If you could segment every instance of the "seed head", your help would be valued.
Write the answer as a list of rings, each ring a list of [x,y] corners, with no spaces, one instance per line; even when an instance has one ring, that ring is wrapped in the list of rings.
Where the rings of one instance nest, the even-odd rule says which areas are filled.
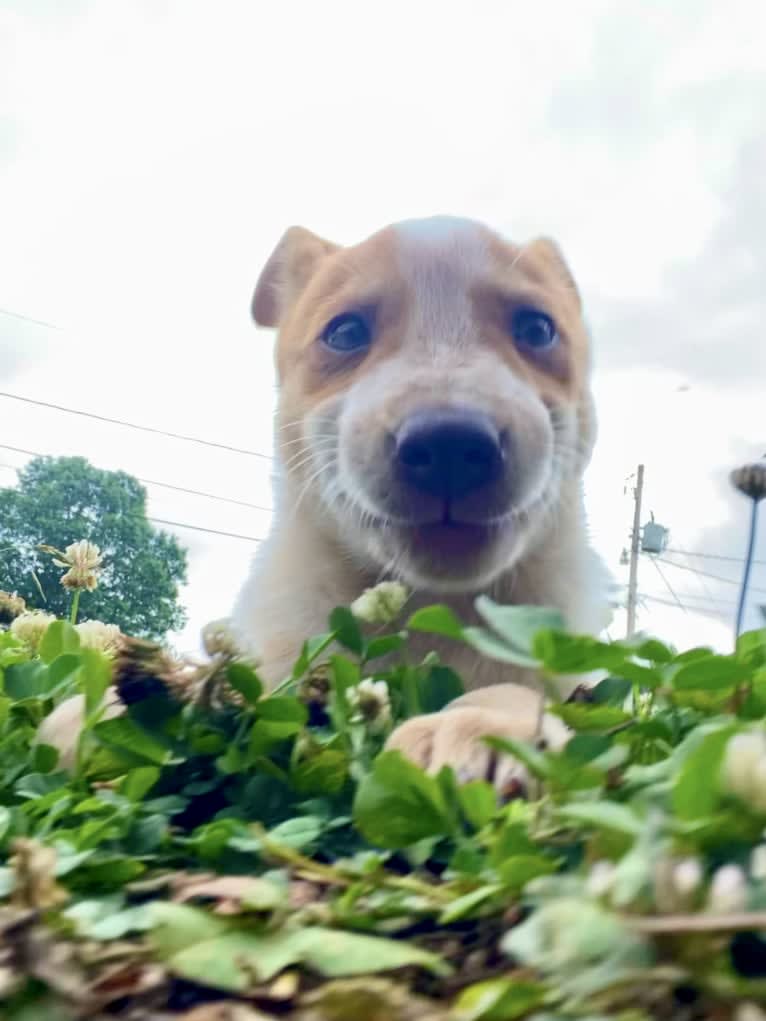
[[[65,574],[61,577],[60,582],[66,589],[94,591],[98,583],[98,574],[101,569],[103,559],[99,547],[87,540],[81,540],[67,546],[64,552],[50,546],[43,545],[39,548],[53,556],[53,563],[57,566],[68,569]]]
[[[0,624],[9,624],[26,610],[26,604],[24,599],[16,594],[0,590]]]
[[[735,488],[749,498],[757,502],[766,497],[766,454],[760,461],[744,465],[731,472],[730,481]]]
[[[173,658],[159,643],[124,636],[115,660],[114,682],[121,700],[128,705],[162,694],[166,694],[181,701],[187,699],[192,681],[187,665]]]
[[[375,681],[369,678],[348,689],[347,694],[347,699],[352,711],[351,721],[357,723],[364,723],[371,733],[377,733],[385,729],[391,720],[391,711],[388,687],[385,681]]]

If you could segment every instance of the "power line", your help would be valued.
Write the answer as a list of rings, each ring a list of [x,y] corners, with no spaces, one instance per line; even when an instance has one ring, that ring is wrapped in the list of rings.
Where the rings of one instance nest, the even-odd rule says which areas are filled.
[[[696,593],[678,592],[679,597],[684,601],[699,601],[705,603],[712,603],[721,607],[732,607],[736,606],[735,600],[722,600],[715,596]]]
[[[738,581],[713,574],[671,561],[661,557],[652,557],[651,559],[659,561],[678,569],[683,570],[724,583],[737,586],[740,584]],[[762,594],[766,594],[766,589],[757,588],[751,587],[750,591],[758,592]]]
[[[42,326],[55,331],[61,331],[61,327],[39,319],[21,314],[2,308],[0,308],[0,315],[13,318]]]
[[[176,527],[228,537],[256,543],[263,541],[262,537],[256,537],[195,525],[152,517],[147,517],[148,520],[154,523],[169,526]]]
[[[739,563],[744,563],[744,558],[711,553],[705,553],[697,551],[689,551],[675,548],[665,547],[666,552],[692,557]],[[766,565],[766,560],[753,560],[754,564]]]
[[[690,600],[714,603],[723,607],[734,607],[737,605],[735,600],[721,599],[713,595],[704,595],[698,592],[677,591],[677,594],[680,599],[685,602]],[[647,593],[639,593],[645,595]]]
[[[658,572],[664,584],[679,607],[686,613],[688,613],[687,607],[683,604],[663,572],[654,558],[649,558]]]
[[[228,497],[158,481],[135,476],[142,483],[188,494],[262,511],[272,511],[270,507]],[[34,457],[43,457],[54,456],[0,443],[0,448]]]
[[[723,607],[732,607],[736,606],[735,600],[722,600],[714,596],[710,596],[697,593],[692,593],[676,590],[679,598],[684,602],[690,601],[695,602],[711,603]]]
[[[695,573],[695,579],[708,598],[722,606],[724,605],[713,592],[706,578]]]
[[[271,461],[272,456],[246,448],[241,448],[200,438],[173,432],[109,417],[89,412],[6,392],[0,391],[0,397],[3,397],[38,406],[119,426],[214,448]]]
[[[713,609],[705,607],[694,607],[694,612],[702,615],[714,617],[722,621],[729,619],[722,614],[718,613]],[[677,604],[673,601],[652,595],[642,594],[639,598],[671,607],[677,608]]]

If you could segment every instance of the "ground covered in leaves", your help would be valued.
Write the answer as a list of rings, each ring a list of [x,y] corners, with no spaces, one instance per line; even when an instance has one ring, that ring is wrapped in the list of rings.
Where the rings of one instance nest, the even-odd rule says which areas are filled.
[[[466,630],[443,608],[422,609],[396,630],[363,633],[350,610],[335,610],[326,634],[309,639],[291,677],[267,698],[255,670],[222,643],[192,680],[151,646],[128,641],[119,652],[94,650],[67,621],[46,622],[43,633],[0,630],[0,1003],[7,1021],[66,1021],[83,1017],[199,1021],[502,1021],[506,1019],[757,1019],[766,991],[766,631],[743,635],[731,656],[696,648],[680,654],[655,640],[608,644],[565,634],[555,613],[501,606],[482,601],[483,628]],[[499,659],[538,664],[545,676],[602,671],[604,680],[569,703],[549,705],[571,728],[571,739],[558,752],[510,742],[497,749],[526,763],[529,798],[501,798],[487,781],[458,785],[449,769],[430,777],[382,746],[393,724],[421,712],[435,711],[461,691],[460,679],[433,658],[409,659],[406,635],[415,630],[449,635]],[[55,705],[76,690],[85,695],[88,723],[68,769],[36,733]],[[114,679],[128,713],[106,720],[98,706]]]

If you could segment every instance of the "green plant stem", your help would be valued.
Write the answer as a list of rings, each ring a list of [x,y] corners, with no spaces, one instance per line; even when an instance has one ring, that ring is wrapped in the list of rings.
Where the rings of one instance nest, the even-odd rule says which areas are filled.
[[[76,625],[77,621],[80,597],[81,593],[80,589],[75,589],[72,601],[70,616],[70,621],[72,625]]]
[[[251,827],[268,852],[276,857],[318,880],[332,885],[349,886],[367,880],[372,880],[373,876],[345,876],[334,867],[316,861],[287,846],[272,841],[260,825],[254,823]],[[439,904],[448,903],[453,899],[453,895],[448,891],[417,879],[413,876],[398,876],[386,873],[378,876],[381,885],[405,890],[429,898]]]

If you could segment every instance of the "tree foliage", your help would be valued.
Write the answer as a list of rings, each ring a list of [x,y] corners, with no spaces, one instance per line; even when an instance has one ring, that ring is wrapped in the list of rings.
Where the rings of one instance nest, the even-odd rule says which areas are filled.
[[[41,542],[63,550],[68,544],[84,538],[98,545],[104,555],[104,567],[96,591],[83,593],[80,609],[82,618],[101,619],[117,624],[127,634],[157,638],[182,626],[187,616],[178,601],[178,588],[186,579],[186,552],[174,536],[153,528],[146,517],[146,490],[128,473],[99,470],[80,457],[34,458],[20,473],[18,488],[0,489],[0,588],[15,589],[31,605],[65,617],[71,596],[60,585],[61,570],[37,547]]]

